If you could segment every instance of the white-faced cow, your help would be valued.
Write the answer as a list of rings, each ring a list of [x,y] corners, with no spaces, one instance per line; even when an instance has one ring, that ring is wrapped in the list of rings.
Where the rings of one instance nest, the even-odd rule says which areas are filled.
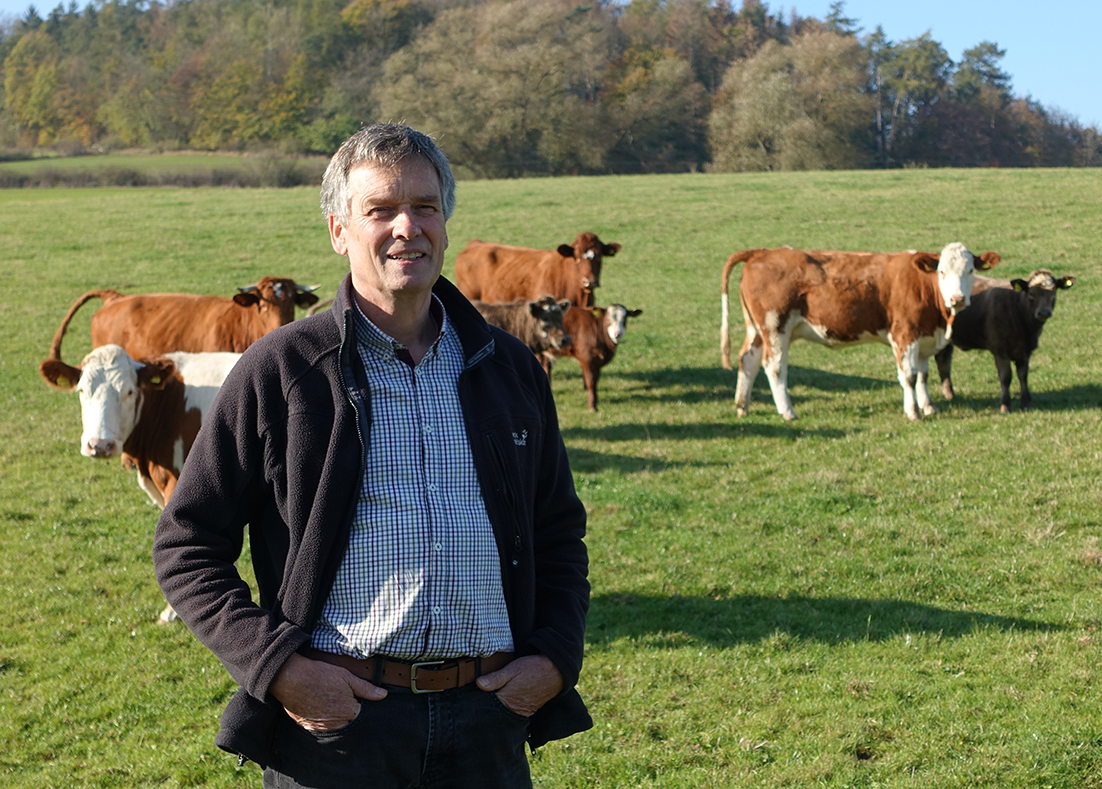
[[[1075,283],[1075,277],[1068,275],[1056,277],[1048,269],[1036,269],[1025,279],[1010,280],[1008,288],[997,285],[981,291],[973,290],[971,306],[954,321],[950,343],[935,356],[945,398],[952,399],[954,394],[951,378],[952,357],[954,345],[962,350],[985,349],[993,354],[1000,386],[1000,409],[1002,413],[1010,413],[1011,361],[1015,366],[1020,386],[1021,409],[1028,410],[1032,407],[1032,399],[1028,384],[1029,362],[1047,320],[1053,315],[1058,290],[1068,289]]]
[[[40,373],[52,387],[79,392],[82,415],[81,454],[94,458],[121,457],[124,467],[137,472],[138,484],[154,504],[163,509],[174,489],[185,459],[219,387],[241,353],[173,353],[136,361],[118,344],[94,348],[77,368],[53,358],[41,362]],[[165,622],[175,617],[170,607],[160,614]]]
[[[546,294],[558,299],[568,299],[576,306],[589,307],[593,305],[593,290],[599,286],[603,258],[615,255],[621,248],[618,243],[605,244],[593,232],[583,232],[572,245],[561,244],[556,250],[544,250],[490,243],[473,240],[458,254],[455,265],[456,285],[468,299],[499,303],[523,299],[534,300]]]
[[[739,290],[747,332],[740,353],[735,407],[740,417],[747,413],[754,379],[764,363],[776,408],[785,419],[796,419],[787,390],[787,368],[790,342],[800,338],[835,348],[869,341],[888,344],[895,353],[898,378],[904,394],[904,412],[913,421],[935,412],[927,392],[928,358],[946,345],[954,318],[969,305],[975,269],[988,270],[999,262],[999,255],[988,251],[976,259],[962,243],[951,243],[937,256],[923,252],[878,253],[798,250],[790,248],[742,250],[729,257],[722,274],[721,353],[724,367],[731,370],[728,283],[730,272],[739,262],[745,262]]]
[[[255,284],[240,288],[238,294],[232,297],[175,293],[155,293],[123,295],[113,290],[96,290],[85,293],[73,304],[56,333],[51,345],[50,358],[61,359],[61,342],[74,315],[83,304],[93,298],[101,298],[105,304],[93,315],[91,322],[91,339],[93,347],[114,344],[122,346],[135,359],[176,351],[197,352],[241,352],[263,335],[294,320],[295,306],[306,307],[319,300],[312,292],[317,286],[302,286],[287,278],[264,277]]]
[[[611,361],[619,344],[625,335],[628,318],[641,315],[642,309],[630,310],[620,304],[613,304],[606,308],[591,308],[587,309],[572,307],[565,312],[564,326],[571,337],[571,345],[564,351],[554,351],[544,354],[543,360],[545,369],[550,376],[552,363],[556,357],[567,355],[577,359],[582,368],[584,384],[587,391],[589,410],[596,412],[598,408],[597,386],[602,367]]]
[[[564,314],[570,307],[569,300],[558,301],[549,295],[534,301],[522,299],[502,304],[484,302],[475,300],[471,302],[489,323],[501,328],[525,342],[537,357],[542,357],[545,352],[563,350],[571,344],[571,337],[564,329]]]

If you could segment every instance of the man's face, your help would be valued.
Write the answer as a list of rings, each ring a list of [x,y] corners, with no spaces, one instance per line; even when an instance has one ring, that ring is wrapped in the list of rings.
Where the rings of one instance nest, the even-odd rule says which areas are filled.
[[[366,300],[387,311],[412,298],[427,297],[442,270],[444,253],[448,245],[440,184],[435,169],[421,159],[411,158],[390,169],[367,164],[356,168],[349,174],[350,209],[347,227],[331,215],[329,221],[332,245],[335,251],[348,257],[355,291]]]

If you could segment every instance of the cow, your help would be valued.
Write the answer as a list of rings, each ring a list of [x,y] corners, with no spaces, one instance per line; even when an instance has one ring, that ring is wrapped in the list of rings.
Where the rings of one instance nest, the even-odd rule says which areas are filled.
[[[318,299],[312,292],[317,286],[302,286],[287,278],[264,277],[255,284],[239,288],[239,293],[232,297],[175,293],[153,293],[124,295],[112,290],[92,290],[79,297],[63,320],[52,341],[50,359],[59,359],[62,340],[74,315],[83,304],[94,298],[101,298],[104,303],[91,319],[91,338],[93,347],[115,344],[124,347],[133,358],[144,358],[175,351],[196,352],[241,352],[257,339],[271,331],[294,320],[294,309],[316,303]]]
[[[988,251],[977,258],[961,243],[949,243],[938,256],[924,252],[881,253],[797,250],[789,247],[745,250],[733,254],[725,264],[722,276],[721,356],[724,368],[732,369],[730,353],[728,280],[732,268],[745,262],[739,289],[747,334],[740,352],[735,402],[739,417],[748,412],[754,378],[764,363],[778,414],[789,420],[796,418],[787,390],[787,367],[790,342],[802,338],[834,348],[872,341],[889,345],[895,353],[898,378],[904,394],[904,412],[912,421],[935,412],[927,391],[928,358],[947,344],[954,320],[969,305],[975,270],[989,270],[1001,260],[997,253]]]
[[[504,330],[524,341],[537,357],[541,358],[545,352],[564,350],[571,344],[571,337],[564,329],[564,314],[570,307],[569,300],[558,301],[549,295],[534,301],[519,299],[505,304],[489,303],[476,300],[471,302],[487,322]]]
[[[141,360],[133,359],[121,346],[111,344],[94,348],[77,368],[51,357],[40,364],[40,373],[52,387],[79,392],[82,415],[81,455],[93,458],[121,457],[123,467],[137,472],[138,484],[154,504],[163,509],[175,487],[185,459],[214,398],[225,377],[242,354],[225,352],[207,353],[176,352]],[[176,615],[169,606],[161,614],[160,621],[172,621]]]
[[[468,299],[502,303],[522,298],[532,300],[546,294],[558,299],[568,299],[576,306],[586,308],[593,306],[593,290],[599,286],[602,258],[614,256],[622,247],[617,243],[605,244],[594,233],[584,232],[579,235],[572,245],[561,244],[556,250],[543,250],[497,244],[473,240],[457,256],[455,265],[456,285]]]
[[[572,339],[571,346],[564,351],[552,351],[544,354],[544,367],[549,375],[555,358],[566,355],[573,356],[581,364],[584,383],[588,396],[588,406],[591,413],[598,410],[597,385],[602,367],[612,360],[618,345],[625,335],[627,318],[642,315],[642,309],[629,309],[620,304],[613,304],[605,308],[587,308],[572,307],[565,312],[564,326]]]
[[[1000,411],[1005,414],[1011,411],[1010,383],[1011,379],[1011,361],[1015,366],[1020,386],[1020,401],[1022,410],[1032,409],[1032,399],[1028,384],[1029,360],[1046,322],[1053,314],[1058,290],[1070,289],[1076,277],[1068,275],[1057,277],[1048,269],[1036,269],[1025,279],[1011,279],[1009,288],[996,285],[980,292],[973,291],[971,306],[954,321],[951,341],[935,357],[945,399],[952,400],[954,393],[951,378],[951,366],[954,345],[962,350],[985,349],[993,354],[1001,390]]]

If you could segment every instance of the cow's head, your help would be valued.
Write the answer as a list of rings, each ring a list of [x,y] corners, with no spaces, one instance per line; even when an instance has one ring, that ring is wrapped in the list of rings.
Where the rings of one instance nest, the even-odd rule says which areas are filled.
[[[614,346],[622,340],[626,332],[626,325],[628,317],[636,317],[642,313],[642,309],[630,310],[620,304],[612,304],[604,310],[603,322],[606,328],[607,335]],[[600,320],[601,316],[599,314],[595,316]]]
[[[937,285],[944,303],[953,317],[970,304],[975,271],[980,270],[986,271],[998,264],[1001,256],[989,250],[977,258],[959,241],[947,245],[937,258],[927,253],[915,253],[913,261],[919,269],[926,272],[937,271]]]
[[[1070,288],[1075,283],[1075,277],[1067,275],[1060,277],[1055,277],[1048,269],[1039,269],[1033,271],[1027,280],[1015,279],[1011,281],[1012,288],[1025,294],[1030,312],[1034,319],[1042,323],[1052,316],[1055,306],[1057,290]]]
[[[239,292],[233,298],[234,302],[243,307],[251,307],[255,305],[261,314],[278,317],[279,326],[286,325],[294,320],[294,310],[296,306],[306,308],[318,302],[318,297],[312,293],[318,286],[302,286],[291,279],[267,276],[261,279],[255,284],[238,288]]]
[[[582,293],[586,302],[577,306],[588,308],[593,307],[593,290],[600,286],[600,271],[603,257],[615,255],[621,248],[619,243],[605,244],[594,233],[584,232],[578,236],[573,245],[560,245],[556,251],[565,258],[572,258],[581,284]]]
[[[83,431],[81,439],[81,453],[87,457],[106,458],[119,455],[138,421],[144,394],[163,387],[176,372],[175,364],[168,358],[159,357],[141,362],[134,361],[119,345],[105,345],[95,349],[84,358],[81,367],[72,367],[57,359],[48,359],[40,364],[40,373],[53,387],[69,390],[76,389],[80,396]]]
[[[571,344],[572,340],[565,330],[563,323],[565,313],[572,303],[568,300],[556,301],[552,296],[544,296],[536,301],[529,302],[528,307],[530,315],[536,320],[539,326],[540,338],[553,350],[564,350]]]

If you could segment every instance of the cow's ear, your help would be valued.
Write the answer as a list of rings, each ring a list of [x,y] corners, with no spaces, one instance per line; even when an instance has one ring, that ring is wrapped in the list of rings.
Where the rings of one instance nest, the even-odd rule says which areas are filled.
[[[544,307],[540,302],[534,301],[529,301],[527,304],[529,314],[533,317],[539,317],[540,314],[544,312]]]
[[[562,256],[568,258],[574,258],[575,252],[573,246],[565,244],[557,246],[557,252]]]
[[[642,309],[636,309],[628,311],[627,315],[630,317],[637,317],[643,313]]]
[[[308,307],[318,303],[319,299],[312,291],[318,286],[307,288],[296,286],[295,304],[300,307]]]
[[[559,306],[564,313],[570,309],[571,305],[571,300],[567,299],[559,302]]]
[[[1016,291],[1026,293],[1029,289],[1029,284],[1026,280],[1020,279],[1015,279],[1011,281],[1011,288]]]
[[[157,357],[144,361],[138,369],[138,379],[140,387],[148,386],[157,390],[163,389],[166,384],[176,374],[176,365],[172,360],[165,357]]]
[[[936,271],[939,263],[939,257],[933,255],[925,252],[915,252],[913,259],[913,264],[921,271],[929,273]]]
[[[985,271],[995,267],[1000,262],[1001,258],[997,252],[991,251],[986,251],[977,258],[974,259],[974,265],[977,270]]]
[[[242,292],[233,296],[233,301],[240,306],[245,307],[253,306],[259,302],[258,296],[254,293],[248,293]]]
[[[602,251],[603,255],[608,256],[613,256],[621,249],[621,245],[618,243],[612,243],[610,244],[605,244]]]
[[[39,365],[39,372],[49,385],[59,389],[70,391],[78,384],[81,374],[81,369],[69,365],[58,359],[47,359]]]
[[[1076,279],[1075,276],[1067,275],[1056,279],[1056,287],[1059,289],[1068,289],[1075,283]]]

